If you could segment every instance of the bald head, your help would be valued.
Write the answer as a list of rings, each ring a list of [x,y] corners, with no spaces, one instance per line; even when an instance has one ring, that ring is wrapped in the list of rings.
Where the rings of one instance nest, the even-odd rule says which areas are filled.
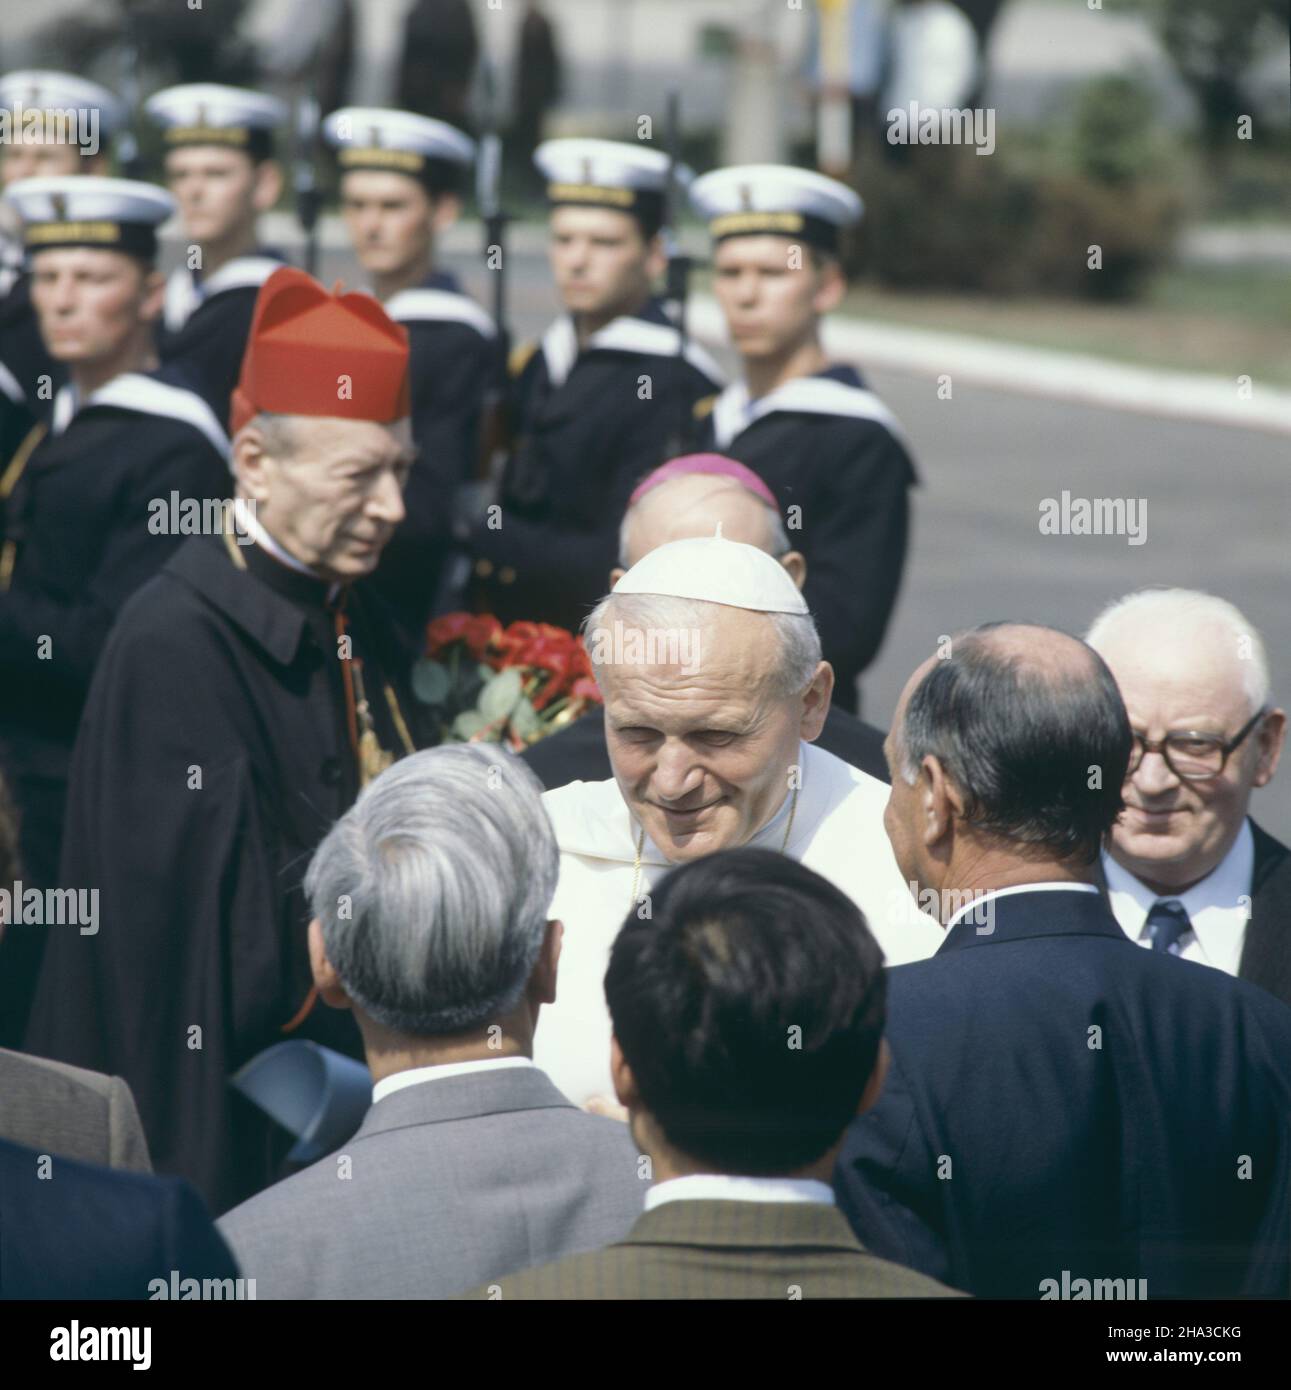
[[[671,478],[648,491],[626,511],[620,534],[620,564],[628,569],[656,547],[680,539],[713,535],[719,522],[724,538],[749,544],[781,559],[791,550],[779,513],[733,478],[701,474],[690,474]]]
[[[889,752],[896,773],[910,786],[918,785],[931,757],[962,797],[963,819],[977,834],[1015,849],[1024,857],[1091,863],[1121,808],[1120,790],[1130,750],[1130,732],[1116,684],[1102,660],[1084,643],[1052,628],[1025,624],[988,625],[955,637],[947,650],[924,663],[910,679],[898,705]]]

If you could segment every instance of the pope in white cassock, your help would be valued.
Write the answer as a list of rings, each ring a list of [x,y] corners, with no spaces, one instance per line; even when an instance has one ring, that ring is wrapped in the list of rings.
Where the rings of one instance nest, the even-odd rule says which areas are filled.
[[[541,1010],[533,1059],[576,1102],[613,1097],[609,1073],[610,1024],[602,987],[610,947],[629,911],[648,917],[651,891],[671,866],[731,847],[756,846],[788,854],[829,878],[858,904],[891,964],[927,957],[940,945],[941,932],[917,909],[897,867],[882,823],[889,788],[813,744],[826,718],[834,680],[804,600],[785,569],[763,550],[719,535],[662,544],[627,571],[585,622],[585,640],[605,703],[607,745],[615,778],[600,783],[574,782],[544,795],[561,852],[560,879],[549,915],[565,923],[555,1003]]]

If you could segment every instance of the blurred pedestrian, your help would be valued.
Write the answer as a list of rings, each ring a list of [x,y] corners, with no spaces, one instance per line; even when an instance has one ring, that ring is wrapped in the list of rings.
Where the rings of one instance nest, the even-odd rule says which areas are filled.
[[[519,35],[514,72],[512,122],[508,158],[539,189],[541,185],[532,161],[534,151],[542,139],[547,113],[562,91],[562,71],[554,27],[539,0],[527,0]]]
[[[402,53],[397,82],[395,105],[401,109],[441,120],[466,131],[471,128],[467,106],[479,53],[479,42],[469,0],[416,0],[406,18]]]

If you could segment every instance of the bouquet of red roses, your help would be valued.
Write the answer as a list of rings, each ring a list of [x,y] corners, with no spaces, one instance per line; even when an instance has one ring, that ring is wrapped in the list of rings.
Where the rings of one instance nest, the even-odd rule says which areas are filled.
[[[457,612],[434,619],[428,626],[426,652],[412,670],[412,686],[416,697],[435,711],[446,742],[502,742],[516,751],[569,724],[601,697],[581,637],[547,624],[519,621],[504,629],[496,617]]]

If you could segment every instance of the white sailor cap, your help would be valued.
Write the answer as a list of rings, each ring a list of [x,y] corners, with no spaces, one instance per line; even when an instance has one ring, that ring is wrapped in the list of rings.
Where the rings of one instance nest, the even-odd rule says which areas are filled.
[[[724,539],[719,526],[714,536],[681,539],[658,546],[620,577],[612,592],[618,594],[664,595],[699,600],[760,612],[778,612],[809,616],[807,603],[783,566],[768,553],[754,546]]]
[[[71,74],[46,70],[18,70],[0,76],[0,106],[12,111],[40,112],[96,109],[99,133],[104,138],[110,137],[124,125],[125,106],[112,92],[98,84]]]
[[[534,152],[534,163],[547,180],[547,197],[551,204],[610,208],[635,215],[650,235],[662,225],[670,162],[667,154],[649,146],[589,138],[570,138],[545,141]],[[678,168],[678,183],[684,188],[691,177],[689,169]]]
[[[143,106],[148,116],[162,128],[164,142],[168,148],[198,145],[216,145],[242,150],[256,159],[268,158],[272,153],[274,131],[287,122],[288,109],[285,103],[274,97],[255,91],[216,84],[200,83],[175,86],[156,92]]]
[[[22,179],[6,188],[3,198],[15,207],[24,222],[24,240],[28,256],[50,248],[89,247],[127,253],[151,262],[157,254],[157,227],[174,214],[176,202],[166,190],[150,183],[106,177],[65,175]]]
[[[811,170],[781,165],[746,165],[717,169],[698,178],[690,188],[690,200],[696,213],[707,220],[710,233],[717,242],[733,236],[773,234],[799,239],[831,253],[837,251],[840,230],[859,221],[863,205],[856,192],[840,182]]]
[[[461,190],[465,170],[475,158],[475,142],[455,127],[435,119],[400,110],[346,106],[324,118],[322,129],[326,142],[337,151],[337,161],[341,171],[366,170],[401,173],[420,180],[433,193]]]

